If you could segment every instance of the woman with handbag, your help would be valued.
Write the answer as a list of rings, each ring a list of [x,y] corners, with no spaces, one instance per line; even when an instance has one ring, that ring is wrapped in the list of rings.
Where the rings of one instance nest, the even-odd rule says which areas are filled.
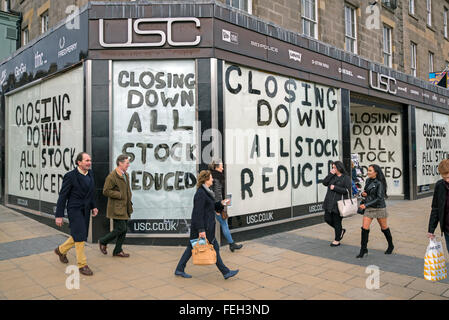
[[[221,160],[217,160],[212,162],[209,166],[209,170],[211,171],[213,179],[213,183],[210,189],[214,192],[216,201],[220,201],[224,199],[225,185],[224,186],[225,181],[223,171],[223,164]],[[216,218],[219,222],[224,236],[228,242],[231,252],[242,248],[243,244],[236,244],[233,239],[231,235],[227,221],[228,216],[225,208],[220,212],[216,212]]]
[[[330,225],[335,230],[335,240],[329,245],[333,247],[339,246],[344,234],[346,230],[342,228],[342,218],[338,209],[337,202],[342,199],[349,199],[352,186],[351,177],[347,175],[343,163],[340,161],[336,161],[332,163],[332,168],[329,174],[323,181],[323,185],[328,187],[328,188],[323,205],[323,209],[325,210],[324,218],[326,223]]]
[[[363,258],[364,255],[368,253],[367,246],[369,235],[369,228],[373,219],[377,219],[382,231],[387,239],[388,247],[384,254],[391,254],[394,248],[390,230],[387,225],[387,221],[388,213],[387,213],[385,200],[387,197],[387,185],[386,180],[381,168],[377,165],[373,164],[368,167],[366,184],[361,196],[365,198],[364,199],[359,207],[359,213],[363,213],[363,225],[361,229],[361,247],[360,252],[357,258]]]
[[[190,232],[190,239],[206,238],[213,246],[216,253],[216,265],[223,275],[225,279],[235,276],[239,270],[229,270],[224,264],[219,253],[219,245],[215,238],[215,211],[219,212],[223,210],[224,206],[229,203],[229,200],[215,201],[215,195],[210,189],[213,182],[213,178],[211,172],[207,170],[203,170],[199,174],[197,181],[197,190],[194,197],[194,205],[192,213]],[[190,241],[176,268],[175,275],[190,279],[192,276],[184,272],[186,265],[192,254],[192,247]]]

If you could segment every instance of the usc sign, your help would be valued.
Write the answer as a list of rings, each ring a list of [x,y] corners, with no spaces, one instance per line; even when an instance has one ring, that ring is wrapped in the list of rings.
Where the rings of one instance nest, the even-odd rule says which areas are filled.
[[[184,23],[188,22],[195,23],[196,28],[200,28],[200,19],[192,17],[183,18],[144,18],[136,19],[133,24],[132,19],[127,19],[127,41],[120,43],[106,43],[104,39],[104,19],[99,19],[99,42],[102,47],[111,48],[118,47],[116,48],[133,47],[163,47],[167,42],[171,46],[195,46],[199,44],[201,40],[201,36],[197,36],[193,41],[186,41],[182,42],[174,41],[172,37],[173,34],[172,27],[174,23]],[[133,33],[140,35],[156,35],[160,36],[160,42],[133,42]],[[143,23],[166,23],[167,32],[159,29],[149,30],[142,30],[139,25]]]
[[[389,76],[382,74],[376,72],[377,76],[377,77],[374,76],[375,72],[374,73],[371,69],[369,73],[370,79],[370,87],[377,90],[396,95],[397,93],[397,86],[396,79],[393,78]],[[373,79],[376,78],[376,80]]]

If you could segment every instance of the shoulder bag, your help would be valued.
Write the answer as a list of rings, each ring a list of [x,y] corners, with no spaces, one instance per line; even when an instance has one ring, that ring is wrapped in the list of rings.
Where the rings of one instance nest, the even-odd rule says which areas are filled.
[[[357,198],[351,198],[349,191],[350,190],[347,190],[348,194],[348,199],[344,199],[342,194],[342,200],[337,201],[338,209],[341,217],[345,218],[353,215],[357,214],[358,206]]]

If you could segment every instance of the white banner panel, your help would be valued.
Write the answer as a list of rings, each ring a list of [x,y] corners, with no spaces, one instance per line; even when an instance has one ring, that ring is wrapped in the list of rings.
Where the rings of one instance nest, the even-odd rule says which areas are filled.
[[[84,135],[83,68],[78,68],[39,84],[15,93],[7,98],[7,169],[8,174],[7,185],[7,191],[8,195],[20,198],[17,203],[10,203],[27,206],[34,209],[39,210],[39,205],[29,205],[27,200],[39,200],[53,204],[57,202],[63,176],[68,171],[74,169],[76,165],[75,160],[77,154],[83,150]]]
[[[177,61],[117,61],[113,63],[113,152],[112,159],[114,168],[117,156],[123,153],[131,157],[130,174],[134,208],[132,219],[146,220],[157,219],[190,219],[193,203],[193,197],[196,190],[196,126],[195,65],[193,60]]]
[[[417,173],[417,184],[418,186],[436,183],[441,177],[438,171],[438,166],[441,161],[449,157],[449,140],[448,136],[449,130],[449,116],[446,115],[419,109],[416,109],[415,117],[416,121],[416,151]]]
[[[227,188],[228,194],[232,194],[232,205],[227,213],[231,216],[253,213],[258,214],[247,218],[246,225],[258,222],[266,222],[292,216],[291,207],[313,204],[323,201],[327,189],[320,183],[328,173],[330,160],[341,160],[340,125],[340,93],[339,89],[314,84],[236,65],[226,63],[224,68],[225,152]],[[301,212],[306,215],[312,211]],[[285,209],[278,212],[272,212],[279,209]]]
[[[402,135],[402,116],[399,111],[395,111],[379,108],[351,105],[351,153],[356,153],[359,155],[360,165],[365,176],[369,165],[374,164],[379,165],[382,169],[387,181],[387,195],[404,195],[403,176],[403,158]]]

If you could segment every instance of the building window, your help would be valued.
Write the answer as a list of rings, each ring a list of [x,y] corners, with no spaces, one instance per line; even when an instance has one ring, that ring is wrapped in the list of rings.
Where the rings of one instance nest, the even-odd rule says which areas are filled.
[[[8,0],[3,0],[3,11],[7,12],[9,11]]]
[[[416,77],[417,75],[417,60],[416,62],[417,56],[417,46],[415,43],[411,42],[411,74]]]
[[[415,1],[413,0],[409,0],[409,12],[411,15],[415,15]]]
[[[22,42],[23,46],[27,45],[29,41],[29,31],[28,27],[27,27],[22,30]]]
[[[43,13],[42,12],[41,19],[41,33],[45,33],[49,28],[49,19],[48,10]]]
[[[444,8],[443,18],[444,30],[444,36],[447,40],[448,36],[448,10],[445,6]]]
[[[345,50],[349,51],[355,54],[357,54],[357,47],[356,26],[356,10],[353,6],[345,5]]]
[[[226,4],[239,9],[247,12],[250,14],[252,14],[252,0],[226,0]]]
[[[432,26],[432,15],[431,0],[426,0],[427,14],[427,24],[428,26]]]
[[[310,37],[317,39],[318,38],[317,33],[318,33],[317,26],[317,9],[316,0],[302,0],[301,3],[302,4],[301,8],[302,26],[303,34]]]
[[[391,67],[392,65],[392,38],[391,40],[392,29],[384,24],[383,31],[383,53],[384,63],[387,67]]]
[[[429,51],[429,70],[430,74],[432,72],[434,72],[434,55],[433,53]]]

